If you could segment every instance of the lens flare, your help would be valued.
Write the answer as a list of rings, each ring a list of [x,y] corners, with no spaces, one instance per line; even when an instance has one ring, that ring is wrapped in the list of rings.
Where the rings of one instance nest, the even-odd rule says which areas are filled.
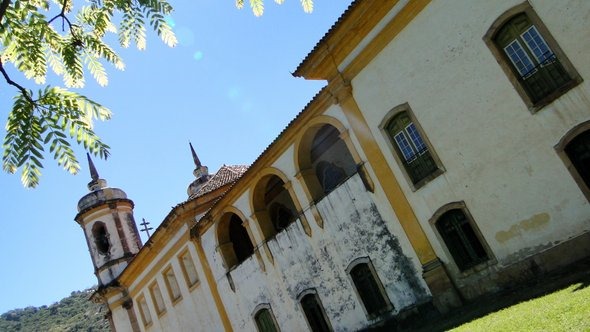
[[[204,55],[202,51],[197,51],[193,54],[193,58],[197,61],[198,61],[202,60]]]

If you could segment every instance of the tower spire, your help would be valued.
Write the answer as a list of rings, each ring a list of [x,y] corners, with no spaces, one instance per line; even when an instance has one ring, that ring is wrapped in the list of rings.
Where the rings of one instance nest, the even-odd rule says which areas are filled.
[[[202,166],[200,161],[193,147],[191,142],[189,140],[189,144],[193,158],[196,168],[197,169],[201,168]]]
[[[88,188],[91,192],[99,190],[103,188],[107,187],[107,185],[106,180],[100,178],[96,168],[91,158],[89,153],[87,153],[87,156],[89,167],[90,172],[91,180],[88,184]]]
[[[99,175],[93,162],[91,158],[89,153],[86,153],[88,161],[90,172],[91,178],[94,182],[95,181],[99,179]]]
[[[196,179],[190,184],[187,190],[189,197],[193,196],[193,195],[197,194],[202,185],[207,182],[210,178],[207,167],[202,165],[193,147],[191,142],[189,140],[189,144],[195,166],[193,173]]]

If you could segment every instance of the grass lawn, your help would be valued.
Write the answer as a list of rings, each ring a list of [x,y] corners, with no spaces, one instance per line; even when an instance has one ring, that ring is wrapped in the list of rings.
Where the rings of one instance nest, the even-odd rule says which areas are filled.
[[[486,295],[472,301],[444,315],[431,317],[419,317],[393,329],[387,326],[373,331],[426,332],[459,331],[477,332],[482,331],[486,332],[555,331],[590,331],[590,257],[571,265],[548,274],[541,274],[523,284],[515,284],[512,288],[493,294]]]
[[[492,313],[464,324],[451,331],[590,331],[590,287],[582,282],[572,284],[568,287],[543,296],[519,303]]]

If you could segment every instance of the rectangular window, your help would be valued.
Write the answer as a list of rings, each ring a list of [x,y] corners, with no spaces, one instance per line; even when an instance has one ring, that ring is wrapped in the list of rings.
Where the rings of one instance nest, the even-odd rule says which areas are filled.
[[[310,328],[312,331],[323,332],[328,332],[333,331],[327,319],[323,308],[321,303],[319,299],[315,293],[311,293],[304,296],[300,301],[301,306],[305,315]]]
[[[393,307],[387,298],[380,281],[378,278],[369,262],[364,262],[354,266],[349,272],[358,294],[364,306],[366,312],[369,318],[372,319],[394,308]]]
[[[138,298],[137,303],[139,304],[140,314],[143,322],[146,326],[152,323],[152,320],[148,305],[146,300],[144,296],[142,294],[142,296]]]
[[[427,147],[419,133],[414,123],[410,123],[405,129],[409,136],[416,149],[417,153],[420,154],[424,153],[427,149]]]
[[[458,268],[463,271],[490,259],[480,239],[476,234],[473,228],[472,223],[465,214],[462,209],[453,209],[444,213],[436,222],[436,227],[446,245]]]
[[[401,152],[403,156],[405,161],[408,162],[414,159],[415,157],[415,153],[410,144],[404,132],[398,132],[394,137],[394,139],[398,146],[400,151]]]
[[[514,40],[514,41],[507,45],[504,49],[506,53],[515,67],[523,78],[527,77],[534,71],[535,67],[527,54],[521,45],[518,40]]]
[[[171,267],[164,271],[164,277],[171,299],[174,301],[179,299],[181,295],[180,289],[176,278],[173,270]]]
[[[537,28],[533,25],[521,35],[522,39],[524,40],[531,51],[537,60],[539,64],[544,64],[549,60],[554,59],[554,55],[553,53],[545,41],[538,32]]]
[[[190,254],[187,250],[186,252],[181,255],[179,259],[181,264],[182,270],[188,286],[190,287],[196,284],[199,280],[197,272],[194,263]]]
[[[525,2],[510,9],[495,20],[484,37],[486,43],[518,93],[523,99],[530,111],[535,112],[558,98],[572,88],[582,82],[582,79],[541,20],[529,3]]]
[[[254,317],[257,328],[259,332],[278,332],[279,330],[277,326],[270,310],[265,308],[258,311]]]
[[[158,285],[155,281],[150,287],[150,293],[154,302],[154,305],[158,314],[162,314],[165,310],[165,306],[162,294]]]
[[[381,126],[389,139],[395,152],[396,158],[402,167],[415,189],[419,188],[435,177],[442,173],[442,168],[436,159],[433,151],[420,127],[411,116],[408,104],[403,104],[393,109],[390,113],[395,113],[390,119],[386,118]]]

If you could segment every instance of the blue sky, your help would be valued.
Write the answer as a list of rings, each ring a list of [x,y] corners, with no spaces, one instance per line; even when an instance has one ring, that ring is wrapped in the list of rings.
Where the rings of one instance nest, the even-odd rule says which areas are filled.
[[[322,87],[326,82],[295,79],[290,74],[349,5],[350,0],[316,0],[313,14],[304,13],[298,0],[288,0],[282,5],[266,0],[264,16],[256,18],[247,8],[237,10],[233,1],[200,0],[196,1],[170,1],[176,10],[171,17],[180,44],[173,48],[168,48],[151,34],[146,51],[140,52],[133,48],[119,50],[127,66],[124,72],[109,67],[109,86],[101,89],[88,75],[87,86],[80,92],[110,108],[114,115],[111,121],[96,124],[95,130],[111,148],[112,155],[107,161],[94,159],[98,172],[111,186],[123,189],[135,203],[135,218],[138,223],[144,218],[156,228],[173,206],[187,199],[186,188],[193,179],[192,172],[194,168],[188,142],[192,142],[202,162],[214,173],[222,164],[250,164]],[[35,189],[24,189],[20,182],[20,175],[0,174],[0,249],[3,265],[0,281],[0,314],[11,309],[52,304],[73,292],[97,284],[83,232],[74,220],[78,200],[89,191],[86,186],[90,179],[83,151],[78,149],[83,169],[77,176],[71,176],[47,158],[40,186]],[[0,108],[5,120],[15,91],[5,84],[0,91]]]

